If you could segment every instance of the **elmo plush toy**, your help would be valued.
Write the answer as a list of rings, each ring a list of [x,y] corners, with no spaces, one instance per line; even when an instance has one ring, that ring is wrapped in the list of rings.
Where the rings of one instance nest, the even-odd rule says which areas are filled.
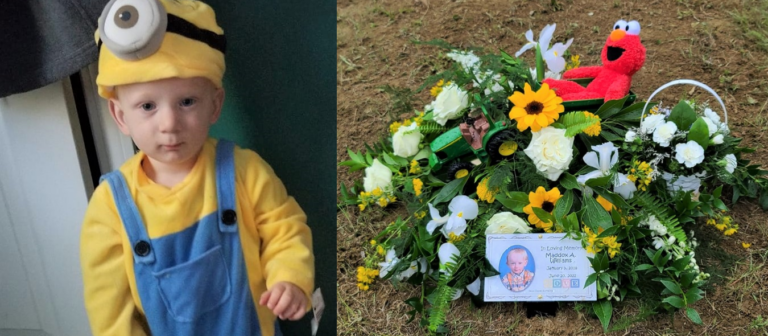
[[[640,30],[640,22],[619,20],[615,23],[614,28],[607,40],[601,54],[602,66],[581,67],[567,71],[563,74],[563,79],[590,78],[595,79],[585,88],[575,82],[563,80],[545,79],[542,83],[547,83],[551,88],[555,89],[558,96],[567,101],[603,98],[607,101],[622,98],[628,94],[631,84],[631,78],[644,64],[646,51],[639,38]]]

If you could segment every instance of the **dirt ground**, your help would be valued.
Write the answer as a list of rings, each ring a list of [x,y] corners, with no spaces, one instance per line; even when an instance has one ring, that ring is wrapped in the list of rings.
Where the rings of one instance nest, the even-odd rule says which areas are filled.
[[[633,1],[557,0],[558,8],[551,7],[552,0],[511,1],[361,0],[337,0],[337,162],[348,160],[347,148],[357,151],[386,135],[388,98],[378,87],[389,85],[416,89],[426,77],[442,70],[450,63],[445,57],[438,57],[439,48],[411,43],[439,38],[461,47],[480,47],[495,53],[500,48],[513,55],[525,42],[524,31],[532,29],[536,38],[545,24],[558,23],[553,41],[562,42],[571,37],[576,38],[569,50],[581,56],[581,66],[600,65],[599,54],[614,22],[620,19],[638,20],[642,27],[641,38],[647,50],[646,65],[634,76],[632,89],[640,99],[646,99],[656,88],[671,80],[685,78],[698,80],[714,88],[725,101],[732,133],[745,139],[743,144],[757,148],[756,152],[748,156],[753,162],[768,166],[768,148],[766,106],[768,102],[768,0],[673,0]],[[734,236],[724,237],[710,227],[698,227],[696,236],[703,245],[696,254],[712,277],[706,296],[695,305],[705,323],[696,326],[681,313],[642,317],[642,300],[627,301],[614,309],[611,335],[768,335],[768,271],[768,215],[753,201],[743,199],[730,207],[740,229]],[[374,210],[361,215],[355,207],[340,207],[337,216],[337,326],[339,335],[422,335],[427,333],[416,321],[406,324],[409,307],[402,301],[421,292],[408,284],[397,290],[390,283],[377,281],[368,292],[356,288],[355,268],[362,263],[362,246],[404,209],[395,207],[390,213]],[[599,321],[576,310],[572,303],[562,303],[556,317],[527,319],[523,304],[506,303],[490,304],[477,310],[466,297],[454,302],[447,323],[453,335],[505,334],[514,335],[590,335],[603,333]],[[658,97],[672,104],[684,96],[717,104],[704,90],[681,86],[667,89]],[[338,167],[337,182],[348,185],[362,177],[361,172],[349,173],[347,167]],[[417,109],[430,102],[427,92],[423,92]],[[533,53],[529,52],[523,56],[532,64]],[[741,242],[752,243],[749,249],[742,248]]]

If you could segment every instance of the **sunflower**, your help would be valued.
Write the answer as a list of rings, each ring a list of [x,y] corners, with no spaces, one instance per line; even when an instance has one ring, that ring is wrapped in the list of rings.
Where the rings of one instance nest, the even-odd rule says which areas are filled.
[[[550,221],[544,222],[536,216],[533,210],[534,207],[540,208],[551,214],[555,207],[556,202],[561,196],[560,190],[556,187],[547,192],[543,187],[538,187],[536,191],[529,193],[529,204],[523,210],[528,216],[529,222],[538,228],[547,230],[550,231],[553,223],[549,222]]]
[[[523,131],[530,127],[532,132],[536,132],[549,125],[559,118],[559,114],[563,112],[562,98],[558,97],[553,90],[549,88],[548,84],[543,84],[537,92],[533,92],[529,84],[525,83],[524,93],[516,92],[508,98],[514,105],[509,114],[510,119],[516,120],[519,131]]]

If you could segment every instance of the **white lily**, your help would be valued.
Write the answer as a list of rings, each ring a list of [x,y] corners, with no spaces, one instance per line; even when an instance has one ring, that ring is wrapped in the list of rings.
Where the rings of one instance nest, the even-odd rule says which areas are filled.
[[[394,248],[387,250],[384,262],[378,263],[381,268],[379,274],[380,278],[384,278],[394,267],[399,261],[399,258],[397,258]]]
[[[479,295],[480,291],[481,283],[481,279],[479,276],[478,278],[468,285],[466,287],[467,290],[471,293],[476,296]]]
[[[573,37],[564,44],[560,43],[556,43],[550,50],[547,45],[544,45],[546,52],[542,48],[542,55],[548,67],[552,72],[557,73],[561,73],[565,70],[566,62],[563,56],[568,47],[570,46],[573,41]],[[554,31],[554,24],[553,29]]]
[[[418,271],[425,274],[427,266],[426,258],[422,257],[417,260],[412,261],[408,269],[405,270],[399,274],[397,276],[400,281],[402,281],[409,278],[413,275]]]
[[[437,227],[443,226],[441,231],[447,239],[451,233],[457,236],[463,234],[467,227],[467,220],[471,220],[477,217],[479,209],[477,203],[469,197],[462,195],[458,195],[452,199],[448,206],[450,215],[440,216],[439,212],[430,204],[428,204],[432,220],[428,223],[426,229],[431,235]]]
[[[607,142],[599,145],[592,146],[593,151],[586,153],[583,158],[584,162],[589,166],[595,168],[596,170],[578,177],[577,180],[579,184],[583,185],[590,179],[602,177],[609,175],[612,167],[618,162],[618,149],[612,142]]]
[[[460,252],[454,244],[450,243],[444,243],[439,247],[438,252],[438,256],[440,263],[440,272],[446,273],[445,263],[452,262],[454,256],[460,257]]]
[[[628,179],[627,175],[621,173],[617,173],[614,183],[614,187],[613,191],[621,195],[624,199],[628,199],[632,198],[634,193],[637,189],[636,185],[632,181]]]

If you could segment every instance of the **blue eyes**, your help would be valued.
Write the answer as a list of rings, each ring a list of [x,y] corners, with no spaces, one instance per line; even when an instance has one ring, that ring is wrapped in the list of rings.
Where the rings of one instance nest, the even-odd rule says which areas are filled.
[[[179,106],[184,107],[190,107],[196,104],[197,100],[194,98],[186,98],[179,101]],[[154,103],[144,103],[140,105],[141,109],[148,112],[156,109],[156,104]]]

